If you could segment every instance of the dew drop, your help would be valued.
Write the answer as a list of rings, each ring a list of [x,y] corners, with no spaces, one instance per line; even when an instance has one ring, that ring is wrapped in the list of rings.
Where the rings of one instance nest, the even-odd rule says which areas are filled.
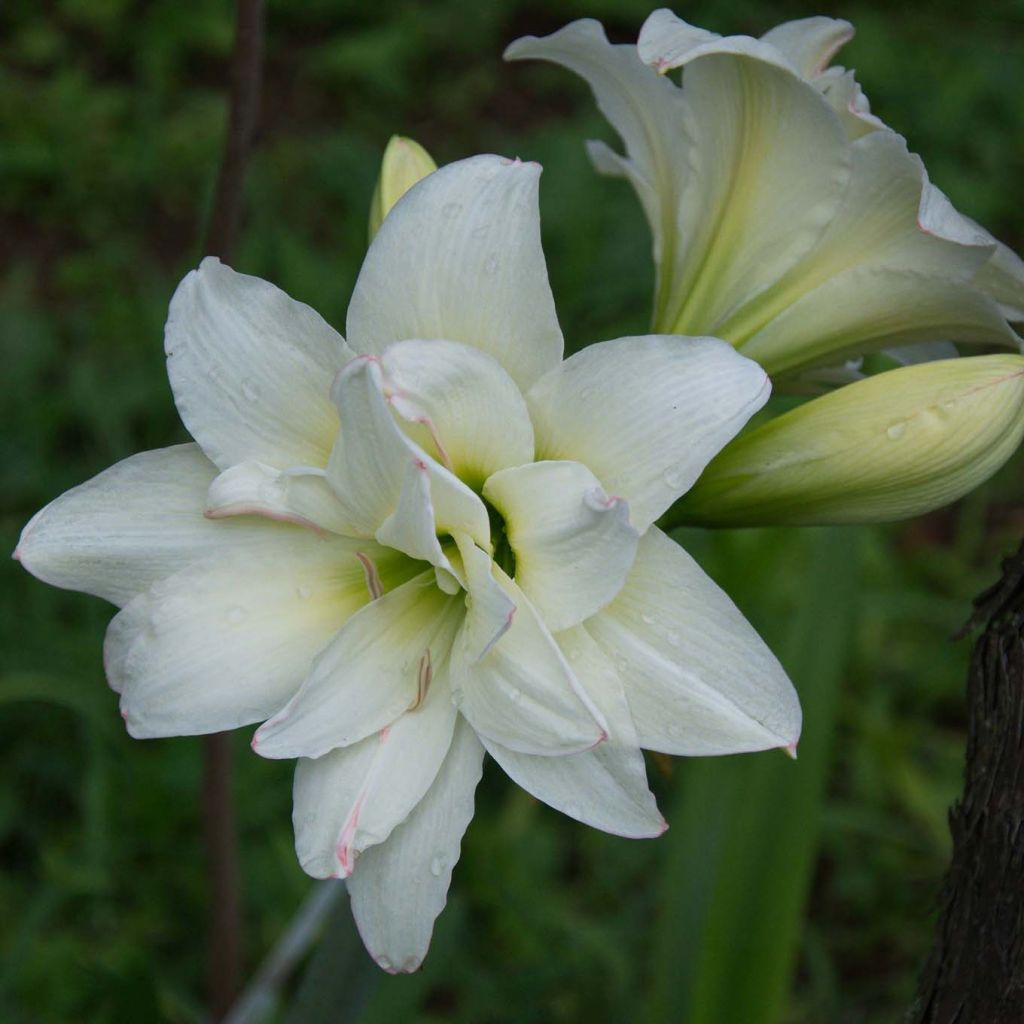
[[[570,817],[578,818],[581,813],[581,809],[578,803],[572,802],[566,803],[565,812]]]
[[[390,971],[393,969],[393,965],[389,958],[385,956],[379,956],[376,961],[379,967],[386,971]]]
[[[672,738],[677,739],[682,736],[682,729],[678,724],[670,723],[667,729],[668,735]]]
[[[481,224],[472,229],[470,233],[470,237],[478,240],[483,238],[487,234],[488,228],[486,224]]]
[[[243,622],[247,615],[246,610],[240,606],[234,606],[226,612],[226,618],[229,624],[233,625],[237,625]]]
[[[445,865],[444,861],[440,856],[436,856],[431,860],[430,867],[430,871],[433,876],[438,877],[441,875]]]
[[[646,613],[641,613],[641,619],[645,624],[649,625],[653,625],[655,621],[654,617]]]
[[[455,217],[459,212],[461,208],[460,204],[455,202],[451,202],[444,204],[441,211],[443,216],[450,219]]]
[[[510,691],[509,695],[510,699],[513,703],[519,703],[522,698],[522,692],[518,689],[515,688]]]
[[[259,499],[266,504],[278,504],[284,501],[287,495],[287,486],[286,481],[282,478],[273,478],[262,483],[258,489]]]
[[[566,652],[567,656],[570,661],[574,661],[579,659],[581,655],[581,650],[578,648],[572,648]]]
[[[662,478],[666,486],[674,490],[684,487],[685,478],[684,473],[677,469],[673,469],[666,472]]]
[[[312,589],[309,585],[303,584],[296,587],[296,594],[300,600],[308,600],[312,593]]]
[[[669,631],[666,638],[670,646],[674,647],[678,647],[680,643],[680,635],[675,631]]]
[[[956,400],[946,400],[941,403],[941,408],[942,412],[949,414],[955,411],[956,405]]]
[[[499,257],[495,254],[491,254],[486,259],[483,267],[483,271],[486,276],[494,276],[498,270],[500,262]]]
[[[260,387],[254,380],[246,378],[242,383],[241,387],[243,395],[248,401],[254,402],[259,400],[260,396]]]
[[[887,429],[886,433],[888,438],[892,440],[897,440],[905,434],[907,425],[905,421],[894,421]]]

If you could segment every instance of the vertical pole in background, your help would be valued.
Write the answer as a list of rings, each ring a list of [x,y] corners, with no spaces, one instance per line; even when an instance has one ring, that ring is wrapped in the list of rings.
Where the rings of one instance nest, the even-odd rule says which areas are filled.
[[[950,813],[953,853],[943,892],[940,920],[908,1024],[948,1024],[958,1021],[992,1024],[1019,1024],[1024,1013],[1024,543],[1015,555],[1004,561],[1002,579],[975,600],[975,614],[965,631],[984,623],[985,629],[973,650],[967,685],[968,731],[963,795]]]
[[[241,904],[237,838],[233,796],[230,734],[222,733],[203,738],[203,815],[208,877],[207,963],[206,968],[207,1000],[212,1018],[219,1021],[230,1008],[239,989],[241,976]],[[202,253],[228,261],[232,257],[241,218],[244,176],[258,114],[263,58],[264,0],[235,0],[235,39],[231,65],[230,104],[224,147]]]

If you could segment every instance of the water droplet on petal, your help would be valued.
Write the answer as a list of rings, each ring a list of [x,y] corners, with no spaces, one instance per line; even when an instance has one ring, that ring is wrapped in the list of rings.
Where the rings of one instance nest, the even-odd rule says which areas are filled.
[[[670,646],[674,647],[678,647],[680,643],[680,635],[675,631],[669,631],[666,638]]]
[[[461,208],[460,204],[456,202],[451,202],[444,204],[441,211],[443,216],[450,219],[455,217],[459,212]]]
[[[227,610],[226,616],[227,622],[232,625],[238,625],[242,623],[247,616],[246,610],[240,606],[234,606]]]
[[[307,600],[312,594],[312,589],[309,585],[303,584],[296,587],[296,594],[300,600]]]
[[[499,268],[500,262],[499,258],[497,254],[491,254],[486,259],[484,263],[483,269],[485,276],[494,276]]]
[[[581,809],[578,803],[572,802],[566,803],[565,812],[570,817],[578,818],[581,813]]]
[[[379,956],[376,961],[379,967],[386,971],[390,971],[393,969],[393,965],[389,958],[385,956]]]
[[[261,392],[258,383],[252,379],[246,378],[242,383],[241,387],[243,395],[247,400],[254,402],[259,400]]]
[[[522,698],[522,693],[518,688],[513,688],[509,693],[510,700],[514,703],[519,703]]]
[[[671,489],[675,490],[680,489],[685,485],[685,476],[684,472],[678,469],[672,469],[665,472],[663,479],[665,485]]]
[[[643,622],[648,625],[653,625],[655,621],[654,617],[647,613],[642,613],[641,618]]]
[[[903,436],[906,431],[907,426],[906,421],[894,421],[887,429],[886,433],[888,438],[892,440],[896,440]]]
[[[480,224],[472,229],[470,233],[470,237],[478,240],[483,238],[487,233],[489,227],[485,224]]]
[[[430,871],[433,876],[439,877],[444,869],[445,863],[443,859],[439,856],[435,856],[431,861],[430,866]]]
[[[682,729],[678,724],[670,723],[667,730],[668,734],[671,738],[677,739],[682,736]]]
[[[948,414],[955,411],[956,407],[956,400],[946,400],[941,403],[941,411]]]

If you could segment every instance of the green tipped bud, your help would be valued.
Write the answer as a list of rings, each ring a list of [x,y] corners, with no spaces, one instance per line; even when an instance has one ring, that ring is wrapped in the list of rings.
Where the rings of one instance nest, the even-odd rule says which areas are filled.
[[[416,183],[437,169],[437,165],[426,150],[412,139],[395,135],[391,137],[383,155],[380,175],[371,202],[369,220],[369,240],[373,239],[387,214],[399,199]]]
[[[1024,434],[1024,355],[991,355],[918,364],[882,373],[813,400],[736,439],[711,462],[695,486],[666,516],[666,525],[693,524],[715,526],[804,525],[895,521],[927,512],[957,500],[996,472],[1016,450]]]

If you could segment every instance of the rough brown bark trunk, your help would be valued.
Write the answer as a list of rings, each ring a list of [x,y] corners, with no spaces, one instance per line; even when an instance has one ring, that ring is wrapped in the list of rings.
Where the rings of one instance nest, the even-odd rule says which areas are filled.
[[[964,632],[983,624],[985,628],[974,649],[968,677],[968,731],[964,793],[949,815],[954,853],[943,891],[941,912],[932,949],[909,1020],[910,1024],[1019,1024],[1024,1021],[1024,543],[1016,554],[1004,561],[1002,580],[975,600],[975,613]]]
[[[233,794],[231,746],[229,734],[216,734],[203,738],[203,816],[208,878],[208,900],[206,984],[209,1009],[213,1021],[220,1021],[231,1007],[240,988],[242,955],[242,921],[239,865]],[[264,0],[236,0],[235,40],[231,66],[230,105],[223,152],[203,250],[228,262],[233,252],[241,220],[244,176],[258,115],[263,58]]]

